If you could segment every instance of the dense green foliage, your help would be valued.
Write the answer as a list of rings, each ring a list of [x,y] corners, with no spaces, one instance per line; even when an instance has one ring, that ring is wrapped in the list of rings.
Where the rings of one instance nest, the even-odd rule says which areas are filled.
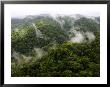
[[[100,25],[96,23],[97,22],[93,20],[88,18],[88,19],[84,17],[80,18],[79,20],[75,21],[75,25],[76,27],[80,27],[79,31],[80,30],[84,31],[88,31],[97,32],[95,31],[99,32],[99,29]]]
[[[12,32],[12,38],[11,36],[12,40],[12,50],[15,50],[21,53],[27,53],[31,51],[34,47],[34,45],[36,40],[35,36],[36,38],[36,34],[34,29],[27,28],[29,29],[23,29],[15,31],[17,32]],[[21,49],[22,49],[22,50],[21,51]]]
[[[75,21],[74,22],[74,18],[67,16],[61,17],[57,17],[59,21],[64,21],[63,28],[62,30],[62,26],[56,20],[49,16],[44,17],[40,16],[39,16],[32,19],[25,19],[12,22],[12,30],[13,28],[11,35],[12,58],[11,69],[11,75],[14,77],[96,77],[100,76],[100,43],[99,24],[94,20],[89,18],[85,18],[83,17]],[[91,41],[92,42],[88,41],[81,43],[75,43],[71,42],[69,37],[70,35],[70,31],[73,26],[74,26],[77,31],[86,32],[86,31],[91,32],[95,35],[95,40]],[[17,52],[19,56],[18,57],[14,56],[14,52]],[[35,33],[39,30],[40,35],[35,35],[39,33]],[[33,27],[31,23],[33,23],[34,21],[35,26]],[[74,37],[74,33],[72,33],[73,35]],[[99,21],[98,17],[97,20]],[[26,21],[25,22],[25,23],[22,22]]]
[[[36,22],[36,25],[39,30],[47,37],[50,39],[48,40],[59,42],[57,43],[61,43],[65,41],[65,39],[66,41],[68,37],[66,33],[66,32],[63,31],[58,23],[59,22],[57,22],[51,18],[45,17],[47,18],[43,18]]]

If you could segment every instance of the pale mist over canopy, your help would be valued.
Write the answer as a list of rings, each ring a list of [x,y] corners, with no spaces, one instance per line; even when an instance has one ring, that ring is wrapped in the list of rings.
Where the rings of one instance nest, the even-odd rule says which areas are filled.
[[[100,16],[99,9],[100,9],[100,5],[96,4],[82,4],[84,5],[80,4],[75,5],[77,4],[72,5],[74,4],[32,4],[34,5],[28,4],[24,4],[18,5],[20,4],[13,5],[15,4],[10,4],[11,13],[11,17],[14,18],[23,18],[29,15],[37,15],[44,14],[48,14],[52,16],[61,15],[69,15],[67,16],[78,14],[86,16]]]

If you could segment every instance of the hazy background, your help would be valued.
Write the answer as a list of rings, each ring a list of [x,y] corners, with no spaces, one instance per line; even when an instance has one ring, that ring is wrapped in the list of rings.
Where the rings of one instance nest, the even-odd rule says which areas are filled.
[[[87,16],[100,16],[99,9],[100,5],[96,4],[84,4],[86,5],[82,4],[84,5],[78,4],[77,5],[75,4],[76,5],[70,4],[32,4],[34,5],[30,4],[19,4],[21,5],[17,4],[10,4],[11,13],[11,17],[14,18],[23,18],[28,15],[34,15],[45,14],[49,14],[53,16],[55,16],[59,14],[62,15],[70,15],[79,14]]]

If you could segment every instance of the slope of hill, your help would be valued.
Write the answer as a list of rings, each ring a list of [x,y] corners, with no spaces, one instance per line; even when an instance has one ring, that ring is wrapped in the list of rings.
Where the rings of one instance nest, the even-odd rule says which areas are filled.
[[[98,17],[85,17],[81,15],[73,16],[64,16],[59,15],[55,17],[53,17],[47,14],[44,14],[40,15],[28,16],[22,19],[12,19],[11,22],[12,27],[11,40],[12,38],[11,45],[12,43],[11,48],[12,54],[11,52],[12,58],[12,68],[11,75],[15,77],[18,76],[31,76],[29,77],[35,76],[45,77],[47,76],[58,77],[66,76],[66,77],[70,76],[75,77],[89,77],[100,76],[100,18]]]

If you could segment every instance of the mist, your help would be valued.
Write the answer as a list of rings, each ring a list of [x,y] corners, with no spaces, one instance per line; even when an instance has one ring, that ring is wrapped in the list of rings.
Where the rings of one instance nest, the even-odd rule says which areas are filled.
[[[86,32],[85,34],[89,40],[90,42],[94,40],[95,40],[95,34],[94,36],[93,32]]]
[[[37,59],[42,58],[42,55],[43,57],[46,53],[43,49],[39,48],[34,48],[36,56],[36,58],[39,58]]]
[[[34,28],[36,32],[36,36],[42,38],[43,38],[43,36],[42,32],[38,29],[37,28],[35,24],[36,23],[32,23],[32,25]]]
[[[69,40],[73,43],[82,43],[83,42],[85,37],[84,36],[81,32],[77,31],[74,32],[75,36],[76,37],[73,37]]]
[[[66,20],[62,18],[63,16],[64,18],[64,15],[60,15],[59,17],[61,17],[61,18],[62,19],[58,18],[58,16],[59,15],[55,16],[50,15],[49,17],[50,17],[55,21],[56,21],[62,30],[64,30],[64,33],[66,30],[66,34],[67,33],[69,37],[68,42],[75,43],[83,43],[90,42],[94,41],[96,37],[95,36],[93,32],[88,31],[84,32],[85,31],[80,30],[80,27],[75,27],[75,26],[74,22],[82,17],[85,17],[82,15],[72,15],[70,16],[72,21],[69,21],[70,24],[71,22],[70,26],[71,25],[70,29],[66,29],[64,25],[65,25],[65,22],[68,22],[68,18],[67,20]],[[35,48],[34,46],[34,49],[33,49],[35,53],[36,58],[38,59],[43,57],[46,53],[43,49],[39,47],[40,48]],[[46,34],[44,34],[39,30],[34,22],[30,24],[33,25],[31,26],[35,29],[36,33],[36,37],[40,38],[44,38],[46,40],[45,38],[49,38],[44,35]],[[18,62],[19,60],[19,58],[29,59],[32,57],[26,56],[15,51],[12,53],[12,57],[14,57]],[[53,40],[52,44],[53,42],[53,46],[50,47],[50,49],[54,49],[57,48],[57,42],[56,44]],[[16,28],[15,30],[17,31],[20,30]],[[31,17],[30,19],[32,19]]]

